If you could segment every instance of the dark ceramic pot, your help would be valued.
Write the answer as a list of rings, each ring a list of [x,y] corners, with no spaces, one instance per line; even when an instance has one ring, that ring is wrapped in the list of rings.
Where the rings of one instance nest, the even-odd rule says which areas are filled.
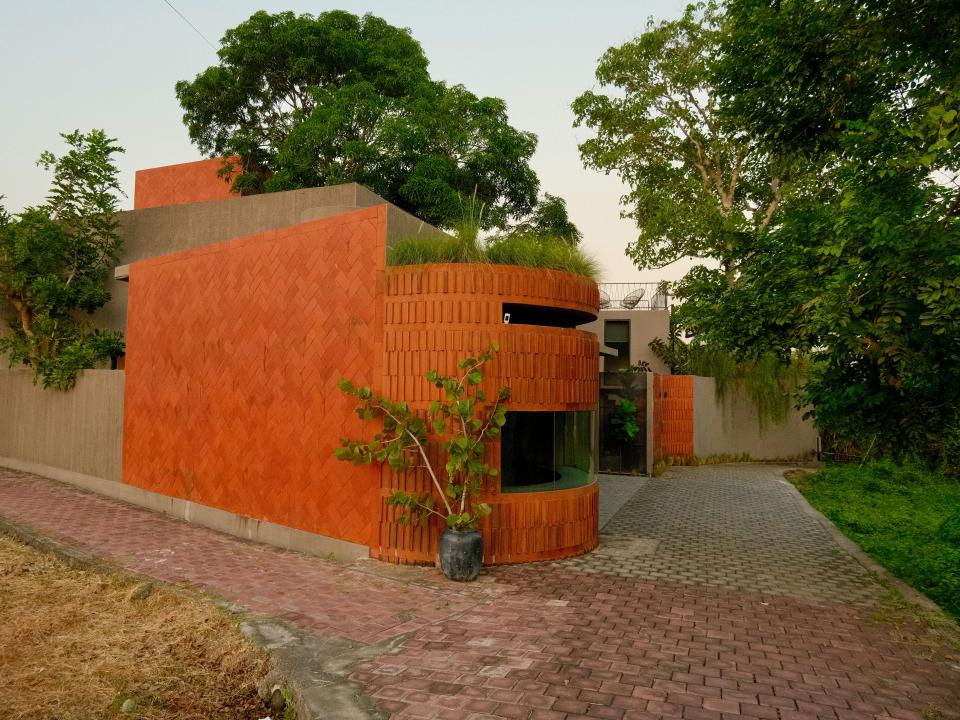
[[[449,579],[456,581],[471,581],[476,579],[482,566],[483,548],[482,534],[478,530],[462,531],[447,529],[441,533],[439,544],[439,554],[441,571]]]

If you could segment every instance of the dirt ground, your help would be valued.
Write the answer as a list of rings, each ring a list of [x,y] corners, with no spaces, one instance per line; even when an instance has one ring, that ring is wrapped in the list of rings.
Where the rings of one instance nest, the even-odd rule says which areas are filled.
[[[216,718],[235,719],[262,718],[269,714],[256,692],[256,682],[267,672],[267,657],[247,642],[239,632],[236,620],[210,602],[122,576],[73,568],[55,558],[0,535],[0,691],[3,718],[39,720],[137,717],[151,720]]]

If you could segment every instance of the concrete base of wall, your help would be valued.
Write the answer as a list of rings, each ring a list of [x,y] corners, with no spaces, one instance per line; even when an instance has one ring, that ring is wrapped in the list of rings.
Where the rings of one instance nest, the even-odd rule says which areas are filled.
[[[155,493],[121,483],[58,468],[0,456],[0,466],[39,475],[108,497],[161,513],[240,538],[281,548],[324,557],[333,557],[342,563],[369,557],[369,547],[256,519],[203,505]]]

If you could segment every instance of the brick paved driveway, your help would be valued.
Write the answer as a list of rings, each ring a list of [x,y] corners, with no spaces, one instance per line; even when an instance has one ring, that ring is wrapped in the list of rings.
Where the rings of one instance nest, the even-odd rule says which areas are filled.
[[[245,607],[271,613],[319,634],[368,644],[409,632],[398,652],[355,664],[351,677],[392,717],[485,718],[612,718],[718,720],[743,717],[776,720],[931,720],[960,717],[960,668],[944,649],[922,645],[878,616],[884,590],[808,515],[782,482],[782,468],[746,465],[677,469],[643,485],[606,526],[602,546],[593,554],[569,561],[492,569],[469,587],[446,583],[430,568],[395,568],[370,561],[347,566],[253,545],[24,474],[0,469],[0,512],[2,516],[164,580],[192,584]]]

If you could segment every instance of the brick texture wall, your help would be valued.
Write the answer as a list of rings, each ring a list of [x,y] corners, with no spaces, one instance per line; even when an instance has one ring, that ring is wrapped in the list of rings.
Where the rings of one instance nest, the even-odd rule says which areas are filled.
[[[501,350],[485,371],[484,390],[491,396],[501,385],[512,389],[508,410],[559,411],[596,410],[599,393],[599,348],[597,335],[576,329],[503,323],[503,302],[557,307],[597,314],[599,302],[598,286],[592,281],[566,273],[508,266],[447,264],[388,268],[386,274],[384,342],[384,389],[392,398],[408,400],[414,408],[425,410],[430,401],[440,397],[436,388],[422,377],[432,368],[448,375],[457,373],[457,360],[484,351],[493,339],[499,341]],[[597,542],[597,485],[571,491],[500,494],[498,482],[493,482],[485,494],[494,511],[483,523],[485,563],[523,562],[568,557],[594,548]],[[397,523],[399,513],[385,502],[392,489],[421,492],[429,487],[429,476],[420,470],[397,474],[384,471],[377,543],[370,548],[373,556],[397,562],[434,562],[441,525],[433,521],[427,529]],[[499,466],[499,441],[491,445],[486,462]]]
[[[124,483],[323,535],[370,545],[377,531],[380,473],[375,467],[355,467],[337,460],[331,455],[341,436],[359,436],[366,432],[353,412],[354,404],[334,386],[340,376],[377,387],[382,376],[383,286],[386,206],[382,205],[329,218],[135,263],[130,272],[123,459]]]
[[[376,428],[355,418],[354,403],[335,387],[344,376],[423,410],[438,391],[422,378],[430,368],[454,374],[457,360],[485,349],[497,338],[502,348],[488,370],[487,391],[503,384],[512,388],[511,410],[594,410],[598,395],[598,341],[595,335],[575,329],[502,324],[502,302],[549,305],[596,314],[598,303],[596,284],[573,275],[523,268],[475,265],[385,269],[386,204],[312,222],[134,263],[130,270],[124,434],[124,481],[142,488],[299,529],[369,545],[374,556],[398,562],[433,562],[440,528],[403,526],[386,500],[393,488],[427,489],[427,479],[421,470],[398,476],[374,466],[354,467],[331,456],[341,437],[368,437]],[[494,512],[484,523],[487,562],[513,562],[562,557],[590,550],[597,542],[597,486],[572,491],[502,495],[494,482],[486,491]],[[487,461],[499,465],[499,444],[492,444]]]
[[[669,457],[687,460],[693,457],[694,417],[693,375],[660,375],[654,374],[653,379],[653,459],[657,460]]]
[[[224,199],[238,196],[230,192],[231,183],[217,175],[223,164],[222,158],[215,158],[195,162],[138,170],[135,176],[134,209],[140,209]]]

